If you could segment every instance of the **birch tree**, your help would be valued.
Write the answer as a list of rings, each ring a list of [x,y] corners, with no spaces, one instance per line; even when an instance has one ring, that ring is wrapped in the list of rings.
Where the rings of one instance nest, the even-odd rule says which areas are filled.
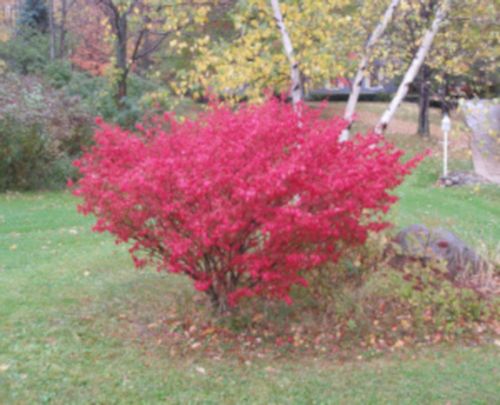
[[[367,42],[362,55],[358,70],[354,79],[351,91],[348,100],[344,115],[344,119],[348,122],[348,127],[341,133],[340,141],[345,141],[349,139],[350,129],[352,125],[353,117],[359,97],[363,80],[365,78],[373,48],[384,33],[388,25],[391,20],[395,10],[400,2],[400,0],[391,0],[387,8],[384,13],[382,20],[378,23]]]
[[[308,89],[328,86],[339,77],[347,77],[355,68],[355,63],[352,57],[360,48],[363,33],[360,27],[358,4],[355,0],[334,0],[312,1],[280,0],[280,2],[267,0],[239,0],[231,9],[229,15],[230,26],[225,36],[217,38],[208,35],[193,45],[192,68],[185,70],[179,70],[177,74],[178,93],[198,96],[208,88],[221,94],[227,99],[237,99],[246,98],[252,101],[262,100],[266,90],[271,90],[277,93],[289,92],[291,72],[293,70],[296,93],[295,99],[299,99],[299,81],[302,93],[306,93]],[[283,51],[289,44],[293,52]],[[281,28],[286,25],[286,35]],[[299,62],[296,69],[292,69],[296,62]],[[283,24],[279,24],[280,16]],[[280,13],[276,15],[278,8]]]
[[[411,88],[412,94],[418,97],[418,134],[425,137],[430,135],[429,113],[430,101],[440,102],[443,109],[449,108],[452,97],[478,95],[483,94],[493,84],[499,57],[499,33],[498,26],[499,12],[498,7],[490,0],[453,0],[449,7],[445,21],[446,27],[438,31],[433,41],[432,46],[413,81]],[[401,0],[393,16],[393,22],[388,26],[384,35],[374,48],[369,65],[370,69],[375,65],[374,61],[384,61],[377,65],[377,71],[388,80],[402,76],[414,58],[421,44],[421,40],[431,24],[440,5],[440,0]],[[377,2],[364,2],[363,19],[368,21],[371,16],[383,11]]]
[[[412,61],[389,106],[382,116],[375,128],[376,133],[381,134],[385,131],[390,121],[394,115],[397,109],[407,94],[410,86],[418,72],[431,48],[434,39],[441,25],[445,19],[448,11],[450,0],[444,0],[442,4],[438,10],[430,28],[425,33],[420,46]]]
[[[290,92],[295,109],[297,110],[297,104],[303,100],[303,94],[300,73],[299,64],[295,57],[293,46],[289,35],[285,25],[278,0],[271,0],[271,4],[276,22],[277,26],[279,29],[282,37],[283,47],[290,64],[291,78],[291,90]]]

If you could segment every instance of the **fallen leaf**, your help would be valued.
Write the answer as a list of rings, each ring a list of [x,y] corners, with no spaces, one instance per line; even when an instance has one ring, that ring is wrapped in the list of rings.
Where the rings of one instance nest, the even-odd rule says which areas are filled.
[[[400,348],[404,346],[405,344],[406,343],[402,340],[397,340],[393,346],[393,348]]]
[[[196,366],[195,369],[198,373],[205,375],[206,373],[206,372],[205,368],[198,366]]]
[[[212,334],[217,330],[213,327],[209,327],[207,328],[202,332],[202,336],[207,336]]]
[[[264,318],[264,315],[261,313],[259,313],[254,316],[253,315],[252,322],[257,323],[261,322]]]
[[[440,333],[436,333],[438,334],[435,334],[432,340],[432,341],[434,344],[439,343],[442,339],[442,335]]]
[[[411,324],[408,320],[404,319],[403,318],[400,322],[402,327],[403,327],[404,330],[409,330],[411,326]]]
[[[12,244],[9,248],[9,250],[13,251],[17,249],[17,245],[16,244]]]
[[[4,372],[8,370],[10,367],[10,365],[8,364],[0,364],[0,372]]]

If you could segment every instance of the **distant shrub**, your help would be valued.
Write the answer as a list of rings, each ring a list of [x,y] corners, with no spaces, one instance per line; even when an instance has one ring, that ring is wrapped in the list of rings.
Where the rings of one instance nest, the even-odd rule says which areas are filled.
[[[92,118],[80,105],[79,98],[70,97],[45,85],[37,78],[30,76],[20,76],[13,74],[8,74],[0,78],[0,140],[3,169],[0,173],[0,191],[16,189],[29,189],[62,187],[68,177],[74,175],[75,171],[68,162],[79,156],[83,145],[89,145],[91,141],[92,127]]]
[[[167,91],[159,84],[147,79],[131,74],[128,82],[128,94],[124,101],[124,108],[118,109],[114,96],[114,91],[112,85],[109,80],[104,77],[92,76],[86,73],[77,71],[72,71],[70,80],[64,84],[63,91],[70,96],[76,96],[80,98],[82,106],[95,116],[100,116],[104,119],[109,122],[117,123],[123,127],[132,128],[145,114],[150,112],[158,104],[165,106],[171,106],[172,99]],[[57,80],[61,77],[65,77],[64,71],[57,70],[53,73],[57,75],[50,80]],[[154,96],[159,94],[162,96],[159,100]]]
[[[121,242],[133,242],[131,251],[137,267],[153,262],[161,269],[190,276],[197,290],[208,293],[214,306],[220,309],[236,304],[241,298],[259,295],[289,301],[292,285],[305,285],[304,272],[330,261],[335,261],[352,246],[363,244],[369,231],[379,231],[388,225],[380,218],[397,199],[388,192],[402,182],[416,162],[400,163],[402,152],[376,135],[359,136],[352,142],[338,143],[338,137],[345,124],[340,119],[320,120],[320,111],[305,109],[300,122],[290,106],[271,100],[260,106],[245,106],[236,111],[220,106],[214,106],[195,121],[178,122],[166,113],[164,119],[156,118],[134,133],[102,123],[95,136],[96,145],[76,163],[81,175],[75,193],[83,198],[80,211],[97,216],[96,231],[109,231]]]
[[[307,276],[311,289],[304,291],[296,291],[295,296],[302,316],[306,315],[316,323],[323,324],[324,319],[338,331],[345,343],[362,340],[366,345],[383,349],[398,343],[404,345],[417,342],[436,342],[444,338],[448,340],[457,338],[474,339],[478,338],[477,330],[494,319],[498,318],[498,294],[488,288],[495,279],[493,268],[486,270],[479,283],[475,274],[467,280],[452,280],[445,263],[432,260],[426,261],[410,258],[402,260],[389,232],[370,233],[365,245],[348,250],[338,262],[314,270]]]
[[[60,89],[68,85],[68,84],[72,79],[73,74],[71,66],[67,61],[56,60],[52,62],[48,63],[44,66],[43,73],[44,77],[48,83],[56,89]]]
[[[448,332],[453,332],[459,327],[471,322],[479,321],[488,314],[488,302],[481,297],[474,289],[463,287],[451,281],[448,276],[448,270],[445,264],[439,262],[424,264],[418,262],[409,263],[398,271],[384,271],[388,285],[392,286],[391,294],[407,304],[417,330],[429,330],[423,324],[427,323],[438,329]]]
[[[4,60],[11,70],[23,74],[31,74],[43,72],[49,60],[49,43],[48,36],[35,32],[23,32],[23,34],[12,37],[8,42],[2,42],[0,49],[0,58]]]
[[[22,31],[29,30],[36,32],[47,33],[49,28],[49,8],[44,0],[24,0],[19,3],[19,14],[17,20],[17,28]]]
[[[47,141],[42,126],[34,124],[27,125],[9,117],[4,117],[0,122],[0,191],[12,189],[19,189],[23,190],[36,188],[39,183],[44,181],[40,174],[47,173],[50,162],[47,150]]]

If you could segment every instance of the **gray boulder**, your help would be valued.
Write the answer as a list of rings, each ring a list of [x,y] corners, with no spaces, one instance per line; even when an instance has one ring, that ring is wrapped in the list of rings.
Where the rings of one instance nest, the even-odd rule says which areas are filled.
[[[471,172],[451,172],[448,176],[440,178],[440,184],[446,187],[468,185],[475,185],[488,184],[489,182],[488,180],[475,173]]]
[[[487,263],[474,250],[452,232],[448,230],[440,228],[429,228],[423,225],[415,224],[401,230],[397,235],[394,241],[401,249],[401,257],[424,260],[446,260],[449,276],[454,279],[458,276],[468,276],[476,274],[487,267]]]

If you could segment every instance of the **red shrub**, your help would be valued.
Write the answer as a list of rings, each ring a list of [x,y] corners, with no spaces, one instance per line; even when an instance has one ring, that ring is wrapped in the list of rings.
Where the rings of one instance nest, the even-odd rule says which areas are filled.
[[[83,176],[76,186],[75,194],[82,197],[81,212],[97,216],[96,231],[109,231],[121,242],[132,242],[131,252],[137,267],[153,262],[162,270],[185,274],[192,278],[196,288],[209,294],[215,306],[222,308],[228,303],[233,306],[240,298],[261,295],[290,301],[290,288],[296,284],[306,285],[302,272],[329,261],[336,261],[344,250],[364,242],[369,230],[378,231],[387,225],[380,218],[397,199],[387,192],[399,184],[415,162],[400,163],[402,152],[376,135],[359,136],[352,142],[338,143],[338,137],[345,124],[341,119],[321,120],[319,111],[304,109],[300,124],[291,106],[272,99],[260,106],[244,106],[235,112],[223,106],[215,106],[196,120],[179,123],[167,114],[133,133],[102,123],[95,136],[97,144],[76,163]]]

